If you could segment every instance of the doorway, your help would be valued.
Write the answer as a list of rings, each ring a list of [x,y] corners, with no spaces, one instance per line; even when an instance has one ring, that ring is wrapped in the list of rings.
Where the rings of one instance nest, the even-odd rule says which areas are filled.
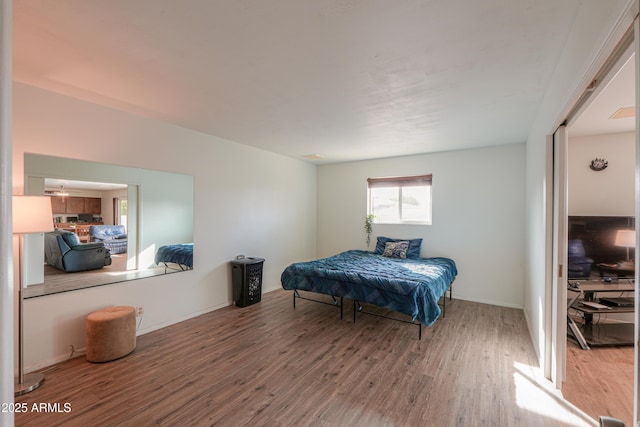
[[[126,228],[127,222],[127,199],[121,197],[119,198],[114,198],[113,201],[114,202],[113,211],[114,223],[118,225],[124,225]]]
[[[562,297],[569,283],[588,285],[592,282],[604,289],[618,283],[630,283],[634,289],[637,242],[635,237],[636,153],[636,61],[632,44],[612,60],[614,64],[579,113],[567,120],[567,143],[564,184],[566,184],[566,211],[563,217],[556,219],[567,225],[565,230],[557,232],[556,238],[564,242],[557,246],[571,255],[574,245],[580,245],[583,264],[579,266],[565,259],[565,273],[554,289],[554,298],[560,304],[568,299]],[[562,392],[566,399],[594,418],[604,415],[620,418],[628,425],[633,425],[634,412],[634,326],[624,339],[602,332],[605,341],[590,337],[585,345],[570,338],[557,358],[567,365],[559,370],[562,381]],[[611,313],[616,310],[604,308],[594,314],[585,309],[578,300],[566,309],[569,317],[590,331],[612,330],[606,325],[636,324],[636,315],[632,312]],[[615,291],[615,297],[634,300],[634,292]],[[616,238],[629,231],[635,231],[630,244]],[[557,324],[558,344],[566,332],[566,326]],[[601,295],[594,293],[593,298],[598,302]]]

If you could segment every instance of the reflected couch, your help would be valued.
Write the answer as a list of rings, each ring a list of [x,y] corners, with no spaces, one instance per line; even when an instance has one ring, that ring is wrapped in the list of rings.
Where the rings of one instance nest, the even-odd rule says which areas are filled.
[[[112,254],[127,253],[127,243],[128,237],[124,225],[92,225],[89,229],[90,242],[100,242],[104,243],[105,247],[109,249]]]
[[[75,272],[99,269],[105,266],[111,265],[111,258],[109,250],[101,243],[88,243],[82,244],[78,236],[72,232],[61,230],[56,230],[53,232],[45,233],[45,262],[49,265],[66,272]]]

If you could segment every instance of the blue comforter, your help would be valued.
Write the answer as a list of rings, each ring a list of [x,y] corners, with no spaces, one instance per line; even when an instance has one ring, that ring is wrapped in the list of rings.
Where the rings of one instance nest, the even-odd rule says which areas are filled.
[[[351,299],[379,306],[411,316],[412,320],[416,320],[428,326],[432,325],[440,314],[439,300],[450,286],[457,274],[455,262],[447,258],[420,258],[406,259],[390,258],[370,252],[355,250],[350,250],[331,257],[308,262],[295,263],[286,268],[280,277],[284,289],[309,291]]]
[[[176,244],[160,246],[155,255],[155,263],[160,264],[161,262],[168,263],[174,263],[186,266],[193,269],[193,243],[188,243],[186,244]]]

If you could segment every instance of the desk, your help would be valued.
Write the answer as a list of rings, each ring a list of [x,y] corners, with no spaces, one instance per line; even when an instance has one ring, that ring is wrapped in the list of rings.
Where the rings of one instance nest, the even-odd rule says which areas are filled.
[[[569,281],[570,285],[568,289],[569,293],[574,293],[574,297],[570,299],[569,304],[571,308],[583,313],[584,323],[580,325],[576,324],[568,314],[568,331],[584,350],[592,346],[607,346],[634,345],[634,322],[627,322],[605,323],[606,322],[593,323],[593,315],[621,313],[634,313],[635,306],[629,306],[602,308],[594,308],[581,304],[585,301],[598,302],[597,293],[614,293],[633,292],[636,287],[631,279],[620,279],[616,282],[606,282],[602,280]]]

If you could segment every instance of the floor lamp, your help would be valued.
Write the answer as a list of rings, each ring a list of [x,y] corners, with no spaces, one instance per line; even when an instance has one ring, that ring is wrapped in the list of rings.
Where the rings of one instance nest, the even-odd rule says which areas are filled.
[[[630,248],[635,248],[636,244],[636,235],[635,230],[622,229],[617,231],[616,236],[614,243],[615,246],[626,247],[626,260],[620,263],[619,264],[619,268],[630,269],[636,269],[633,261],[630,257]]]
[[[23,297],[22,293],[24,285],[23,269],[24,255],[24,235],[27,234],[48,232],[53,230],[53,219],[50,196],[13,196],[13,234],[19,234],[19,286],[18,297],[19,301],[18,310],[18,375],[15,386],[15,396],[21,395],[32,391],[41,385],[44,380],[44,375],[40,373],[24,374],[23,335]]]

